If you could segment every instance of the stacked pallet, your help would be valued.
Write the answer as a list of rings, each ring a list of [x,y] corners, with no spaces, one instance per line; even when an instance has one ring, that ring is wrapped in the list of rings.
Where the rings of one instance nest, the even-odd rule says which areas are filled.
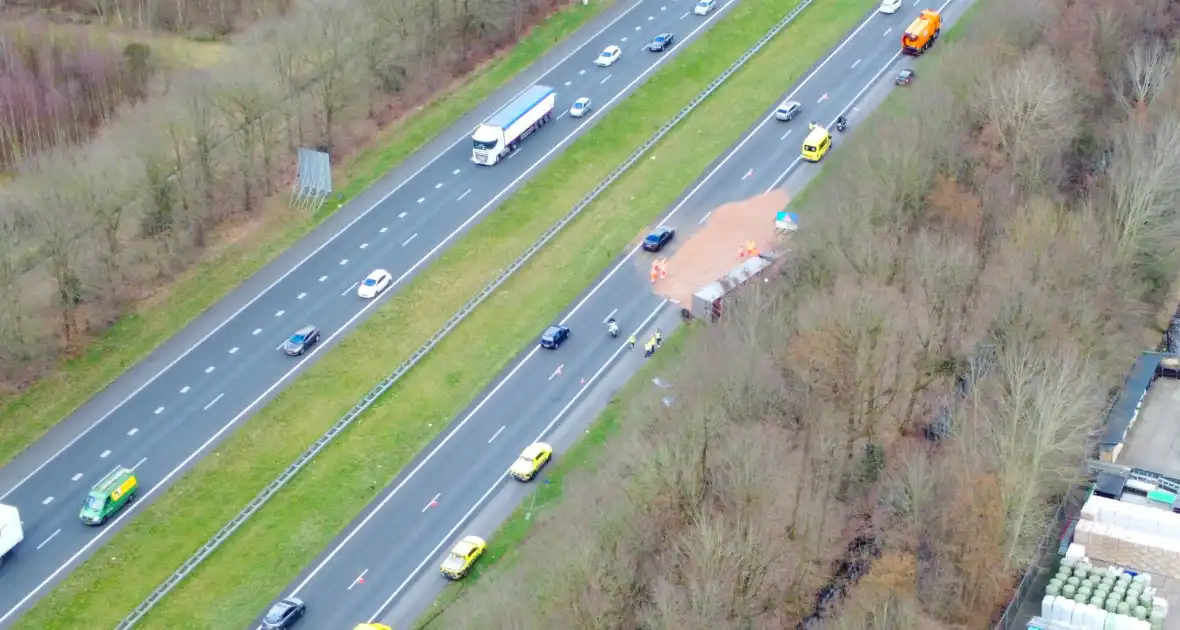
[[[1090,558],[1114,565],[1127,567],[1148,573],[1180,578],[1180,514],[1152,507],[1122,502],[1092,495],[1084,505],[1073,539],[1085,547]]]

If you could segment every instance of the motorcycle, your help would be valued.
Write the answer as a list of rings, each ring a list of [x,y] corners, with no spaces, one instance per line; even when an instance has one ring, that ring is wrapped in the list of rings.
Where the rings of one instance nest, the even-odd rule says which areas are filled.
[[[844,132],[847,127],[847,120],[842,117],[836,121],[835,127],[838,132]]]
[[[619,328],[617,322],[613,319],[608,322],[608,330],[609,334],[613,337],[617,337],[619,332]]]

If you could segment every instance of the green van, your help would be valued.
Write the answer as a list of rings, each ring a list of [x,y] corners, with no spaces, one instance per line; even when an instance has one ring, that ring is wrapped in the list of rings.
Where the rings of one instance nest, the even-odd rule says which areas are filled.
[[[138,487],[138,482],[133,470],[124,467],[118,466],[95,484],[85,500],[79,515],[82,522],[89,525],[102,525],[124,506],[134,501]]]

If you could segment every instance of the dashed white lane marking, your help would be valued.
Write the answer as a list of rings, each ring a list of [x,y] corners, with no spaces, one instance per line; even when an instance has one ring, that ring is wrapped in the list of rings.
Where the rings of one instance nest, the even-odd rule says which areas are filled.
[[[322,283],[328,279],[328,276],[326,275],[322,275],[317,281]]]
[[[224,393],[219,393],[214,399],[204,406],[204,410],[208,410],[217,402],[223,397]]]
[[[654,21],[654,16],[648,16],[648,21]]]
[[[889,35],[891,31],[891,28],[887,28],[883,34],[883,37]]]
[[[565,116],[568,112],[564,111],[560,113],[557,118],[559,120]]]
[[[579,75],[584,75],[586,72],[586,70],[584,69],[579,71]]]
[[[191,389],[190,386],[185,385],[187,386],[185,386],[179,390],[179,393],[183,394],[188,392]]]
[[[660,9],[662,11],[666,11],[667,7],[665,6],[661,6]]]
[[[61,529],[58,529],[49,536],[36,547],[36,549],[40,549],[50,542],[59,532],[60,534]]]
[[[105,458],[109,456],[111,452],[108,448],[108,450],[104,450],[100,455],[100,458]]]
[[[608,322],[617,312],[618,308],[616,308],[610,312],[603,320],[604,324]]]
[[[555,370],[550,376],[548,380],[552,380],[561,374],[564,366],[563,364],[558,366]]]
[[[458,200],[461,200],[473,191],[470,189],[468,189],[458,197]]]
[[[342,259],[339,264],[342,266],[347,264],[348,263],[348,259]]]
[[[567,81],[563,84],[567,87],[571,86],[572,85],[572,81]]]
[[[275,317],[281,317],[285,312],[285,310],[280,310],[275,313]]]
[[[640,31],[642,27],[638,26],[636,28],[635,26],[635,31]]]
[[[51,496],[48,496],[42,501],[42,505],[47,505],[53,501],[55,497]]]
[[[707,213],[698,221],[698,224],[703,224],[709,217],[712,213],[712,211],[711,211]]]
[[[138,432],[138,428],[131,428],[127,433],[128,436],[133,436]]]
[[[791,134],[792,130],[788,130],[781,136],[780,140],[784,140]]]
[[[600,82],[600,84],[604,84],[606,81],[610,79],[612,75],[608,74],[607,76],[603,78]]]
[[[398,214],[398,219],[403,218],[408,215],[407,214],[406,212],[402,212]]]
[[[422,513],[424,513],[431,507],[437,504],[438,499],[441,497],[441,493],[435,495],[433,499],[422,509]]]
[[[422,204],[425,200],[425,198],[424,197],[420,197],[417,201],[418,204]]]
[[[77,473],[71,477],[72,482],[73,481],[78,481],[83,476],[82,473]]]
[[[741,179],[743,182],[754,174],[754,168],[753,170],[752,168],[748,170],[746,174],[745,173]]]
[[[507,426],[501,426],[491,437],[488,441],[489,444],[496,439],[506,427]]]
[[[854,61],[851,67],[853,69],[854,69],[858,66],[861,61],[861,60],[859,57],[858,59]]]
[[[365,249],[368,247],[368,243],[363,243],[358,247],[361,249]]]
[[[157,415],[161,414],[164,410],[165,408],[162,406],[155,408],[154,414]]]
[[[443,183],[441,182],[439,182],[435,184],[435,190],[440,189],[443,187]]]
[[[212,373],[215,369],[215,367],[214,366],[210,366],[205,369],[205,373]]]
[[[407,239],[407,240],[402,243],[403,248],[404,247],[406,246],[416,238],[417,234],[418,233],[414,233],[414,234]]]
[[[354,288],[358,286],[359,282],[355,282],[349,286],[341,295],[341,296],[345,296],[352,292]]]
[[[236,354],[240,348],[236,346],[231,348],[228,352],[230,353],[228,354]],[[300,294],[302,295],[300,296],[304,295],[306,294]],[[302,299],[301,296],[300,299]]]
[[[458,175],[461,171],[462,170],[457,168],[452,171],[453,176],[454,175]]]
[[[686,18],[691,14],[687,12],[683,14],[680,19],[682,20]]]
[[[626,37],[622,37],[620,41],[623,42],[625,42],[629,39]]]
[[[387,227],[383,227],[378,230],[379,233],[384,233],[386,232],[388,228]]]
[[[350,585],[346,590],[350,590],[358,584],[363,583],[363,579],[369,569],[365,568],[360,574]]]
[[[132,468],[132,470],[136,470],[146,462],[148,458],[144,457],[135,464]]]
[[[256,336],[262,332],[262,329],[260,328],[256,328],[252,333],[253,336]]]

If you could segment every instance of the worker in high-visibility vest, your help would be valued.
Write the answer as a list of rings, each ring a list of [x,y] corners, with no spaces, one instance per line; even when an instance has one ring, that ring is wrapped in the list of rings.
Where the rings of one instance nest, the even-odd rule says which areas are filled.
[[[654,343],[650,340],[645,343],[645,358],[652,356],[654,349]]]
[[[636,336],[633,334],[628,338],[627,342],[629,346],[630,349],[634,349],[635,346],[637,342]]]

